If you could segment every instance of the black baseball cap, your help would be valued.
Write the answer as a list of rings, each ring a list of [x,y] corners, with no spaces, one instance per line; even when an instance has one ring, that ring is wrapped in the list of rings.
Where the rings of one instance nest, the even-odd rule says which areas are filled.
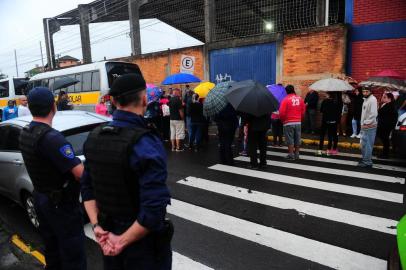
[[[131,74],[126,74],[119,77],[114,81],[111,88],[109,92],[109,95],[115,97],[122,96],[127,94],[134,93],[145,90],[146,88],[146,83],[142,75],[134,73],[129,73]]]

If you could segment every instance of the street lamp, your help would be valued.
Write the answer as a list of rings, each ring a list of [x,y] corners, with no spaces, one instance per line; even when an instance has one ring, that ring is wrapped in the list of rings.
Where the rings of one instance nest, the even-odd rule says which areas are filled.
[[[272,22],[265,22],[265,29],[268,31],[272,31],[274,27]]]

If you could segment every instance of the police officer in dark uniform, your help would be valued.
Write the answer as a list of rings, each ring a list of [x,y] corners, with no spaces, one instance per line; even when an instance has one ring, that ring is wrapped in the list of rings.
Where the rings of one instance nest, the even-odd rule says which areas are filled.
[[[172,224],[165,219],[166,207],[170,202],[170,194],[166,184],[167,172],[166,153],[159,137],[154,128],[149,126],[143,117],[147,107],[146,84],[141,74],[136,73],[123,75],[115,80],[109,94],[113,98],[113,102],[117,109],[113,114],[113,121],[97,128],[90,133],[84,147],[84,151],[86,159],[81,188],[82,198],[96,237],[104,253],[104,268],[109,270],[134,269],[140,270],[171,269],[172,254],[170,244],[173,232]]]
[[[79,182],[83,172],[83,166],[80,160],[76,157],[72,147],[61,133],[51,127],[54,116],[56,112],[56,107],[53,95],[49,89],[42,87],[31,89],[28,95],[28,105],[33,117],[32,123],[23,128],[20,137],[20,147],[27,170],[34,187],[33,197],[35,210],[38,217],[40,233],[44,241],[45,249],[46,269],[51,270],[57,269],[72,270],[79,270],[86,269],[86,257],[84,247],[85,236],[83,230],[83,223],[79,200],[80,187]]]

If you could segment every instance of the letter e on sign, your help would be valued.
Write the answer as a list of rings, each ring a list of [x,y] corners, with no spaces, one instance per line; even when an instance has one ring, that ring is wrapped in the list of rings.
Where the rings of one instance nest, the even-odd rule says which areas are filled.
[[[181,59],[180,72],[183,73],[187,73],[192,74],[194,73],[195,57],[192,56],[182,55]]]

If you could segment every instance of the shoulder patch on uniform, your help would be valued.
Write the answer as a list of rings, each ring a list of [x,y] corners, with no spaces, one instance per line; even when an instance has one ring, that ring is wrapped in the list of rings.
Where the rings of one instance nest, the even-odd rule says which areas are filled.
[[[72,159],[76,156],[74,156],[74,152],[71,146],[69,145],[65,145],[63,146],[59,149],[62,155],[66,157],[67,158]]]

